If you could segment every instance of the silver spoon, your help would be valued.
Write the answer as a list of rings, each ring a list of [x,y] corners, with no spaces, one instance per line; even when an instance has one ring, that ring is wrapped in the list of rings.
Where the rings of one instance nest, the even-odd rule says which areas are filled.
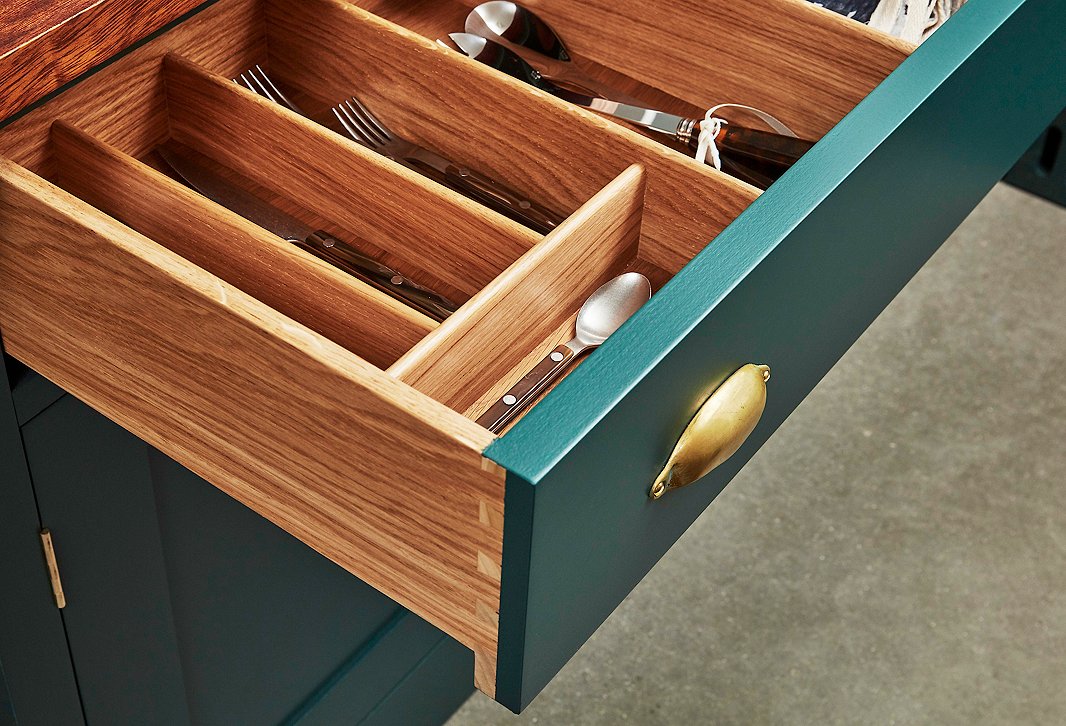
[[[469,13],[465,25],[466,32],[500,43],[520,56],[546,77],[587,93],[620,102],[639,104],[639,100],[620,92],[593,78],[579,68],[568,51],[560,36],[542,19],[531,11],[513,2],[493,1],[480,4]]]
[[[576,324],[576,335],[571,341],[557,347],[476,421],[492,432],[498,433],[507,425],[583,353],[600,345],[652,297],[650,281],[642,274],[630,272],[614,278],[603,285],[590,296],[580,309]]]

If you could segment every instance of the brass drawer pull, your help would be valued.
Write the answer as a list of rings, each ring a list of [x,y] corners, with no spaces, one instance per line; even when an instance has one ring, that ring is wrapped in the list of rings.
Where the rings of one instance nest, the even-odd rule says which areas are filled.
[[[686,486],[698,480],[723,463],[738,450],[757,425],[765,408],[766,398],[766,384],[770,377],[769,366],[749,364],[736,371],[712,393],[685,429],[662,471],[656,479],[648,495],[653,499],[659,499],[668,491]]]

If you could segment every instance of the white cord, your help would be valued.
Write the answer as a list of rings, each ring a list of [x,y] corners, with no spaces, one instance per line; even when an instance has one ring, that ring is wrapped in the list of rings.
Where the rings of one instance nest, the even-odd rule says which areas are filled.
[[[739,104],[727,103],[714,106],[707,111],[698,138],[698,146],[695,157],[698,163],[707,163],[708,154],[710,155],[711,163],[717,170],[721,171],[721,157],[716,141],[722,127],[729,122],[715,115],[722,108],[732,108],[747,113],[759,119],[777,133],[792,137],[798,137],[788,126],[770,114],[753,107]]]

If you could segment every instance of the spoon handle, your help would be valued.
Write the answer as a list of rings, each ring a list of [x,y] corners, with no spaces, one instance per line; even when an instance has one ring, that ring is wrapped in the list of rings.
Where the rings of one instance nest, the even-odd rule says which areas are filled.
[[[576,353],[569,345],[564,344],[557,347],[517,383],[476,421],[493,433],[498,433],[543,392],[574,360]]]

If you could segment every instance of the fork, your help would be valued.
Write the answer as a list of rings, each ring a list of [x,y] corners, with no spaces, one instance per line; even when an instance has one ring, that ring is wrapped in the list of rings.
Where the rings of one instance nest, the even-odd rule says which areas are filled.
[[[562,222],[562,216],[543,207],[490,178],[461,165],[456,164],[437,153],[393,133],[386,125],[354,96],[330,109],[343,129],[352,140],[479,202],[542,234],[547,234]],[[233,80],[254,92],[286,107],[290,110],[306,116],[270,79],[260,66],[256,66]]]

